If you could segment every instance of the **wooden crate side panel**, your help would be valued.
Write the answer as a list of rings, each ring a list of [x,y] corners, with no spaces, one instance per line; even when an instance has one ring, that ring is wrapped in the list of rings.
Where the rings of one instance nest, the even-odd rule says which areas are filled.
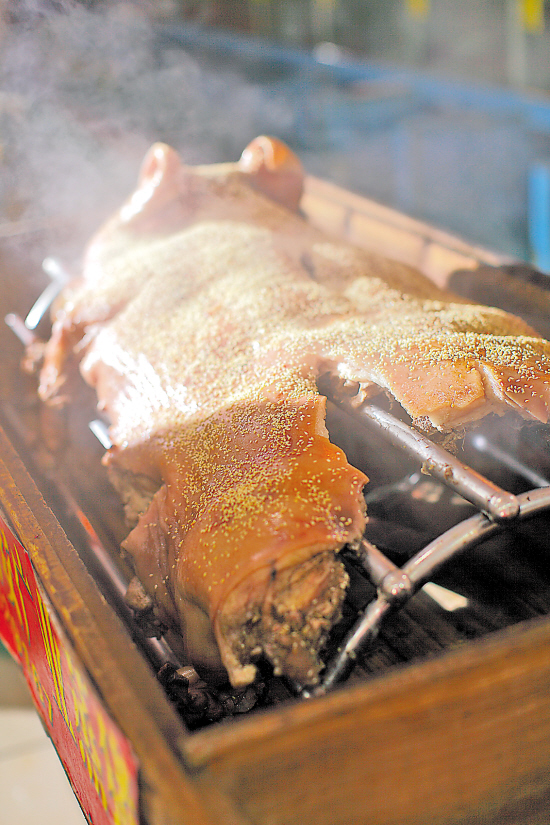
[[[312,177],[307,177],[301,207],[308,220],[320,229],[339,235],[352,243],[382,255],[418,268],[438,285],[444,287],[455,269],[476,269],[481,263],[497,266],[510,262],[504,257],[485,249],[471,245],[459,238],[444,232],[361,196],[349,192],[331,183]]]
[[[180,825],[212,825],[220,820],[215,814],[220,806],[220,793],[212,791],[214,801],[210,804],[208,783],[199,791],[177,754],[176,742],[186,731],[169,704],[144,659],[130,639],[117,616],[106,603],[53,514],[48,507],[0,428],[0,503],[11,520],[30,556],[41,584],[63,629],[110,714],[131,743],[139,762],[143,792],[142,808],[148,825],[160,825],[171,821]]]
[[[366,686],[339,692],[307,707],[300,705],[278,713],[276,718],[256,719],[256,728],[227,730],[224,739],[219,735],[187,742],[188,755],[202,764],[252,820],[267,825],[417,825],[437,825],[472,822],[505,823],[504,816],[514,816],[513,823],[527,823],[536,809],[543,810],[550,786],[550,622],[544,621],[516,629],[423,665],[411,667]]]

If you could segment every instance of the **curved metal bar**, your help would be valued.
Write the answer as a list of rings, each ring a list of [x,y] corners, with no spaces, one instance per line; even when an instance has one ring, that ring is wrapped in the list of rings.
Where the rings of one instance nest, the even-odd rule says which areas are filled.
[[[520,503],[520,518],[523,520],[532,516],[546,509],[550,508],[550,486],[529,491],[518,496]]]
[[[391,611],[391,603],[384,597],[380,595],[369,604],[360,619],[349,633],[344,644],[339,650],[337,655],[327,668],[321,683],[314,688],[303,690],[301,696],[307,699],[325,695],[339,683],[349,676],[355,665],[357,655],[365,650],[370,642],[374,641],[378,634],[381,623],[385,615]]]
[[[493,535],[506,530],[506,523],[493,521],[483,514],[476,514],[450,529],[430,543],[409,560],[399,571],[407,583],[407,589],[389,588],[383,579],[380,585],[377,598],[371,602],[349,633],[334,659],[327,667],[322,683],[315,688],[303,692],[304,698],[324,695],[351,672],[358,654],[364,651],[377,636],[383,617],[406,601],[428,580],[435,570],[456,554],[472,547]],[[550,509],[550,486],[526,492],[518,496],[519,520],[523,521],[545,510]],[[388,575],[395,579],[395,572],[391,571]]]
[[[477,514],[451,528],[431,542],[408,561],[402,568],[407,574],[414,586],[415,591],[425,582],[434,571],[456,554],[474,546],[494,533],[501,532],[504,528],[502,522],[491,521],[483,514]]]

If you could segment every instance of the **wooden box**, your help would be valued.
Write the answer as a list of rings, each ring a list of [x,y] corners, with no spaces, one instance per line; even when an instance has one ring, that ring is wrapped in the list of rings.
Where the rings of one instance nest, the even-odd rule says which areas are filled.
[[[0,432],[0,508],[32,564],[36,580],[35,600],[57,640],[38,668],[23,646],[14,651],[30,680],[35,700],[87,816],[97,825],[101,822],[206,825],[430,825],[473,823],[489,825],[546,825],[550,817],[550,618],[523,623],[425,661],[393,669],[367,683],[343,686],[327,697],[286,704],[190,732],[184,727],[124,623],[110,606],[61,525],[59,516],[49,508],[30,473],[4,431]],[[447,283],[451,271],[504,263],[500,258],[321,181],[309,179],[303,205],[313,223],[419,267],[440,284]],[[17,564],[4,561],[0,613],[16,621],[20,592],[29,585]],[[20,388],[14,369],[22,348],[7,329],[0,333],[6,359],[1,386],[3,403]],[[25,310],[20,279],[5,271],[2,311]],[[107,757],[109,725],[112,729],[114,755]],[[52,708],[62,711],[69,698],[73,704],[52,721]],[[55,652],[71,661],[56,666]],[[4,536],[5,558],[13,556]],[[53,680],[46,679],[44,668],[51,667]],[[71,693],[64,686],[63,679],[71,679]]]

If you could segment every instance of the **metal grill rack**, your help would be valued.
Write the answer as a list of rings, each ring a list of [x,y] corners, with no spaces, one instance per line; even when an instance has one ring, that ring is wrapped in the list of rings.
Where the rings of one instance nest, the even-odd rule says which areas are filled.
[[[314,688],[280,687],[279,694],[283,700],[293,694],[305,699],[324,695],[351,674],[359,657],[364,657],[390,616],[405,606],[446,562],[490,538],[550,509],[550,482],[543,474],[479,432],[471,438],[475,447],[491,455],[494,460],[525,480],[533,489],[515,494],[497,485],[414,428],[366,397],[361,386],[327,374],[319,382],[319,389],[356,428],[366,431],[380,443],[387,442],[420,467],[422,472],[447,488],[478,511],[475,515],[469,515],[424,545],[399,566],[365,536],[362,540],[356,557],[361,576],[371,584],[375,592],[328,660],[321,683]],[[170,693],[178,694],[177,674],[185,674],[183,692],[179,691],[181,710],[196,715],[196,697],[190,697],[187,686],[198,678],[179,659],[165,639],[151,638],[136,629],[132,612],[123,600],[129,581],[115,564],[88,520],[77,499],[62,481],[56,480],[66,504],[85,528],[87,548],[95,570],[110,589],[118,611],[122,615]],[[44,263],[44,269],[51,281],[24,320],[15,314],[7,315],[5,321],[26,347],[39,339],[36,332],[56,296],[69,277],[59,261],[49,258]],[[92,421],[89,426],[104,448],[109,447],[107,430],[101,421]],[[376,489],[370,496],[375,498],[381,492]]]
[[[443,533],[414,555],[403,566],[398,567],[374,545],[363,538],[359,553],[365,572],[377,590],[376,598],[371,601],[348,633],[336,654],[327,665],[321,684],[312,690],[302,691],[304,697],[323,695],[349,675],[359,654],[364,652],[376,637],[385,616],[405,605],[443,564],[458,554],[507,529],[511,524],[528,519],[550,508],[550,488],[546,479],[504,451],[492,445],[493,455],[540,486],[517,496],[498,486],[462,462],[449,452],[388,412],[362,399],[360,386],[351,387],[329,378],[322,387],[329,399],[352,418],[355,425],[367,428],[421,463],[424,472],[428,473],[478,509],[479,513],[464,520]],[[350,389],[357,393],[350,396]],[[478,438],[487,441],[481,434]]]

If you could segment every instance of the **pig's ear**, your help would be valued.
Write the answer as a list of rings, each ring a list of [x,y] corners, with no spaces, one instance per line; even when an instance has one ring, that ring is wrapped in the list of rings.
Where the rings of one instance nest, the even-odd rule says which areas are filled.
[[[238,164],[238,168],[249,176],[250,184],[274,200],[293,210],[297,210],[302,195],[304,174],[302,166],[297,156],[281,141],[275,138],[266,136],[258,136],[244,150]]]
[[[123,207],[120,214],[122,220],[128,221],[145,211],[160,208],[177,196],[183,165],[177,152],[167,144],[161,143],[155,143],[148,151],[141,165],[137,188]]]

